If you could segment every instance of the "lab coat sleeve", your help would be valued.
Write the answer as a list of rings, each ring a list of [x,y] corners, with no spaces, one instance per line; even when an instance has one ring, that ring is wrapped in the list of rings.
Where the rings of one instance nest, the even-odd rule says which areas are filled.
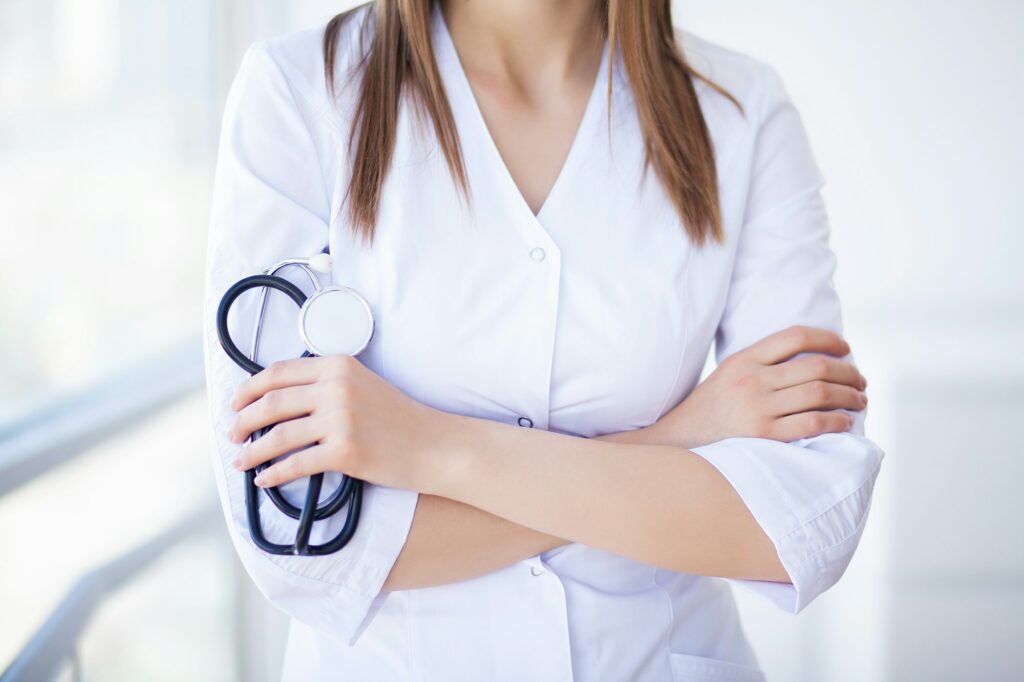
[[[212,450],[215,476],[230,536],[247,571],[266,598],[291,616],[324,633],[353,645],[387,595],[381,588],[407,538],[418,496],[415,491],[366,484],[361,519],[350,544],[335,554],[319,557],[270,556],[258,549],[250,538],[246,516],[243,475],[229,465],[243,447],[227,440],[226,433],[236,414],[227,405],[237,386],[249,376],[222,351],[216,333],[215,315],[221,296],[234,282],[289,257],[307,257],[320,252],[328,245],[331,202],[324,177],[331,177],[330,156],[339,139],[297,84],[286,77],[276,56],[264,42],[248,49],[227,100],[218,155],[208,249],[204,302],[205,367],[214,446]],[[273,293],[261,342],[260,363],[301,355],[294,306],[282,296]],[[256,311],[256,291],[237,299],[228,322],[233,337],[243,352],[249,348]],[[261,512],[265,534],[274,542],[293,542],[297,522],[284,515],[263,497]],[[344,518],[343,512],[315,525],[312,542],[321,543],[338,533]],[[294,502],[302,499],[305,480],[291,483],[285,494]],[[332,472],[326,476],[324,493],[333,489],[340,476]],[[300,274],[288,277],[308,291],[311,285]]]
[[[800,118],[774,70],[764,67],[762,96],[758,106],[750,189],[727,298],[716,336],[716,357],[719,362],[770,334],[794,325],[821,327],[842,333],[839,301],[831,280],[837,262],[828,244],[829,226],[821,191],[823,183]],[[864,412],[846,411],[856,419],[850,432],[823,435],[788,443],[756,438],[732,438],[693,449],[727,477],[775,546],[793,584],[746,580],[732,580],[767,596],[782,609],[796,614],[841,578],[860,539],[869,510],[872,491],[884,452],[864,435]]]

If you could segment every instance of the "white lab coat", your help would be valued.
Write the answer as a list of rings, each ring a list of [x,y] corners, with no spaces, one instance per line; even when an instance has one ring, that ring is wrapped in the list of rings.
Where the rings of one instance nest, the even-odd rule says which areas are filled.
[[[340,38],[337,102],[326,94],[321,57],[322,26],[255,44],[248,50],[227,101],[216,179],[205,307],[206,355],[217,483],[231,535],[245,567],[266,597],[293,617],[283,674],[286,680],[410,680],[433,681],[761,680],[761,673],[741,629],[728,582],[760,592],[785,611],[798,612],[841,577],[860,538],[883,452],[864,436],[861,412],[852,431],[788,443],[736,437],[694,449],[727,477],[776,546],[793,585],[672,573],[580,544],[570,544],[467,582],[384,594],[380,589],[408,534],[419,493],[369,484],[358,533],[342,552],[319,558],[268,556],[253,547],[246,524],[242,476],[228,465],[240,448],[224,437],[233,416],[227,400],[245,376],[218,347],[212,315],[227,286],[284,258],[308,256],[329,246],[335,262],[329,280],[359,289],[374,309],[378,328],[361,361],[415,399],[446,411],[515,424],[524,416],[536,427],[587,437],[650,425],[693,390],[714,339],[719,360],[784,327],[803,324],[842,330],[819,173],[797,113],[771,67],[678,31],[691,64],[739,98],[745,114],[699,81],[697,88],[716,150],[726,243],[697,248],[684,236],[679,219],[652,173],[642,183],[643,147],[631,93],[616,54],[610,138],[606,91],[607,55],[564,168],[538,216],[533,214],[514,185],[486,129],[439,11],[433,17],[434,49],[462,142],[472,201],[462,203],[432,134],[404,109],[372,249],[354,239],[341,206],[348,174],[347,134],[358,78],[346,80],[358,57],[357,29],[370,14],[363,9]],[[299,355],[301,348],[288,302],[274,301],[260,360]],[[295,524],[265,503],[263,519],[271,540],[291,541]],[[254,296],[238,300],[232,330],[244,349],[254,313]],[[313,533],[319,542],[338,529],[339,519]]]

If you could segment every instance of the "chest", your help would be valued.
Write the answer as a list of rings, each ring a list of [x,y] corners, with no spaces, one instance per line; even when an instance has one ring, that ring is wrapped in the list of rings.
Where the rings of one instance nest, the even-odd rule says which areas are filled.
[[[471,86],[474,99],[468,103],[477,105],[486,131],[511,179],[533,213],[539,212],[556,181],[570,151],[593,94],[595,73],[588,70],[567,82],[536,87],[528,96],[522,94],[520,87],[505,78],[499,78],[487,73],[467,73],[467,86]]]
[[[644,174],[639,127],[628,111],[618,112],[612,133],[602,124],[580,132],[556,184],[538,216],[532,212],[512,179],[480,140],[462,138],[470,191],[468,202],[458,194],[437,146],[407,125],[400,129],[394,165],[384,188],[374,244],[367,249],[356,244],[341,219],[331,226],[336,282],[358,288],[368,298],[376,318],[375,336],[361,358],[368,366],[415,399],[445,411],[503,421],[587,436],[646,426],[681,400],[694,386],[710,348],[727,293],[733,245],[697,248],[687,240],[675,211],[653,174]],[[723,206],[727,222],[735,211]]]

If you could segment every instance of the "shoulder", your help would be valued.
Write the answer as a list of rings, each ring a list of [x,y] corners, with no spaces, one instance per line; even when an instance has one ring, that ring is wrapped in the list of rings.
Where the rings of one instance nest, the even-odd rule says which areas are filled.
[[[349,11],[339,23],[324,22],[317,25],[254,42],[247,49],[235,78],[234,90],[274,90],[283,96],[276,99],[302,110],[307,117],[319,119],[340,133],[348,129],[343,124],[346,103],[355,99],[353,89],[356,85],[365,52],[372,38],[372,14],[367,4]],[[334,97],[328,91],[324,58],[325,35],[329,29],[337,32],[334,55]]]
[[[766,215],[769,208],[783,205],[794,197],[805,198],[822,186],[824,178],[815,158],[803,121],[775,68],[767,63],[737,51],[716,44],[688,32],[675,29],[676,41],[691,68],[732,95],[742,107],[742,113],[728,99],[697,78],[695,85],[718,158],[722,185],[727,188],[725,195],[736,199],[731,209],[746,222],[750,215]]]
[[[682,29],[674,28],[676,42],[691,69],[702,78],[695,79],[695,88],[722,168],[727,170],[730,162],[745,158],[752,164],[756,163],[755,154],[768,154],[771,150],[786,149],[788,155],[802,154],[801,165],[812,168],[811,155],[800,115],[776,69],[770,64],[738,51],[724,47]],[[728,92],[740,104],[738,108],[701,77]]]
[[[718,44],[676,26],[674,32],[677,44],[691,68],[699,74],[723,88],[735,97],[745,107],[756,104],[768,91],[781,87],[781,81],[775,69],[767,63],[742,52]]]
[[[722,142],[729,138],[747,138],[752,141],[764,132],[765,124],[784,111],[796,114],[796,108],[775,68],[760,59],[702,38],[676,27],[675,34],[677,46],[694,72],[728,92],[741,106],[742,111],[737,110],[735,105],[705,81],[696,78],[694,86],[703,111],[714,136]]]

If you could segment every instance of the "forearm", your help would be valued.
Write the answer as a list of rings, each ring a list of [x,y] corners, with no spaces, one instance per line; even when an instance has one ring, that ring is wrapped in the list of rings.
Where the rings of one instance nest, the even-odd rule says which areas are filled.
[[[789,581],[772,544],[730,484],[713,466],[691,451],[679,447],[624,442],[617,439],[587,439],[534,429],[518,429],[500,423],[456,416],[457,442],[448,466],[427,484],[428,491],[479,508],[542,534],[594,546],[642,562],[682,572],[726,577]]]
[[[408,537],[384,585],[385,590],[393,591],[426,587],[463,581],[493,572],[512,564],[562,545],[568,542],[556,536],[524,526],[462,502],[426,493],[420,495]],[[594,439],[637,444],[653,442],[655,436],[649,428],[604,435]]]
[[[426,587],[463,581],[487,574],[565,543],[562,539],[525,527],[464,503],[433,495],[420,494],[409,535],[384,585],[384,589],[391,591]]]

